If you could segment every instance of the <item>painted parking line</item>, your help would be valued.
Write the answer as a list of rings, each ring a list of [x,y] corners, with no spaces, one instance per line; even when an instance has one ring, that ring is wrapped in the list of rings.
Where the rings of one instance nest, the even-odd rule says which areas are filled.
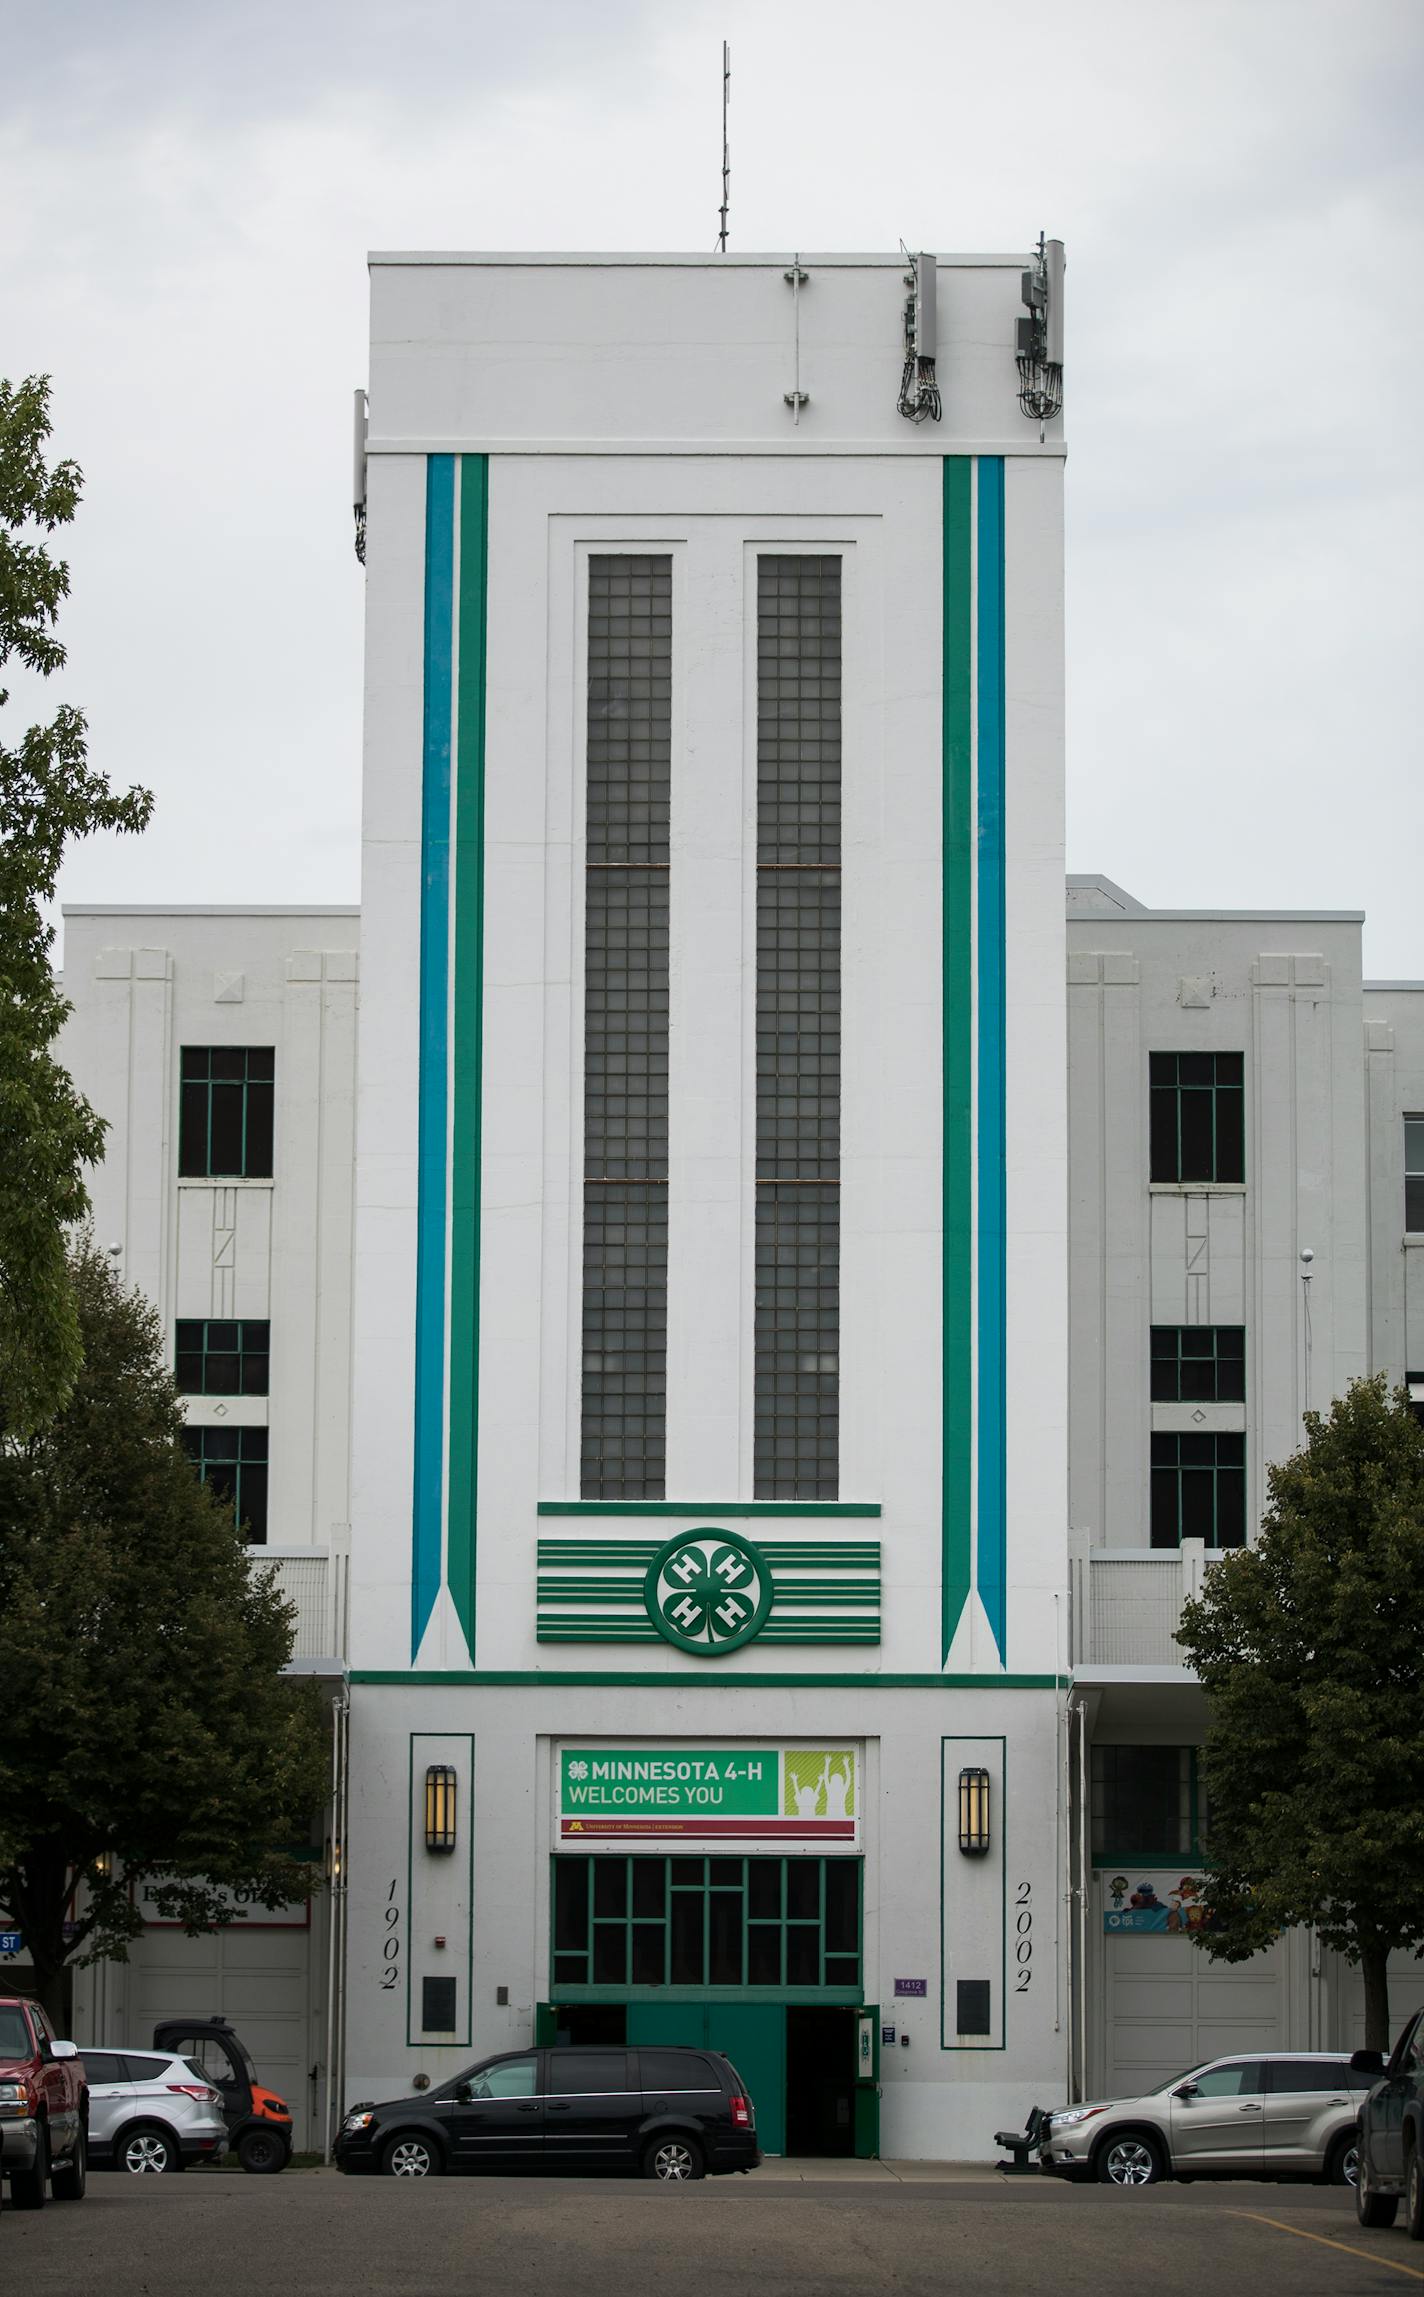
[[[1238,2211],[1233,2211],[1228,2214],[1258,2222],[1358,2257],[1377,2265],[1399,2272],[1409,2278],[1424,2282],[1424,2271],[1406,2266],[1377,2252],[1367,2252],[1348,2244],[1309,2232],[1302,2228],[1255,2213]]]

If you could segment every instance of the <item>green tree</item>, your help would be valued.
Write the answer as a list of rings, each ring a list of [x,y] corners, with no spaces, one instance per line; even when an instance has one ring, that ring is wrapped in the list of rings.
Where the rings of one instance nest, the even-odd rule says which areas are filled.
[[[305,1844],[329,1783],[329,1720],[317,1685],[281,1675],[291,1651],[293,1610],[253,1561],[231,1515],[200,1483],[179,1441],[182,1422],[156,1316],[140,1294],[125,1290],[105,1258],[86,1241],[70,1254],[84,1358],[68,1402],[45,1428],[0,1452],[0,1675],[9,1707],[0,1742],[0,1913],[23,1933],[42,1996],[55,2016],[64,1963],[119,1958],[142,1926],[128,1884],[157,1876],[161,1908],[192,1932],[221,1928],[227,1912],[221,1886],[244,1888],[269,1907],[309,1893],[311,1865],[280,1846]]]
[[[151,794],[137,788],[119,796],[87,762],[85,716],[67,703],[46,723],[29,726],[13,749],[0,740],[0,1432],[27,1434],[60,1407],[80,1361],[77,1313],[66,1271],[66,1232],[89,1208],[82,1172],[100,1158],[105,1129],[50,1050],[70,1009],[57,988],[50,963],[55,930],[45,918],[67,845],[99,829],[141,831],[151,813]],[[55,557],[43,538],[74,519],[82,478],[74,462],[45,463],[50,426],[48,377],[31,377],[14,387],[0,378],[0,671],[14,658],[30,673],[49,678],[67,659],[54,627],[70,583],[67,563]]]
[[[1307,1413],[1305,1447],[1268,1472],[1269,1496],[1258,1543],[1213,1563],[1200,1599],[1185,1605],[1179,1638],[1208,1695],[1206,1859],[1214,1924],[1193,1937],[1214,1958],[1240,1961],[1292,1926],[1313,1923],[1323,1943],[1362,1967],[1368,2047],[1389,2046],[1387,1956],[1398,1950],[1424,1951],[1424,1437],[1403,1390],[1390,1393],[1383,1375],[1355,1381],[1326,1415]]]

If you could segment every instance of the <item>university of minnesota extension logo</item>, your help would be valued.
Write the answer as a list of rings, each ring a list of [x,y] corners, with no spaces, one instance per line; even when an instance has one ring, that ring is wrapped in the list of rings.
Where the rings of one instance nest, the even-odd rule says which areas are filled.
[[[656,1554],[644,1580],[647,1612],[658,1633],[678,1648],[701,1656],[720,1656],[748,1642],[760,1631],[770,1613],[775,1591],[770,1569],[757,1547],[737,1533],[703,1527],[671,1538]]]

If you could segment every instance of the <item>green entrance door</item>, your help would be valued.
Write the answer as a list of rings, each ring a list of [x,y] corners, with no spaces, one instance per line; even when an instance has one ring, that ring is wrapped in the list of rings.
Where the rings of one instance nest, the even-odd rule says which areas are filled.
[[[747,2085],[755,2107],[758,2138],[764,2152],[781,2155],[785,2150],[785,2095],[786,2015],[783,2003],[764,2004],[700,1999],[682,2000],[633,2000],[627,2005],[627,2036],[629,2043],[711,2048],[728,2056]]]

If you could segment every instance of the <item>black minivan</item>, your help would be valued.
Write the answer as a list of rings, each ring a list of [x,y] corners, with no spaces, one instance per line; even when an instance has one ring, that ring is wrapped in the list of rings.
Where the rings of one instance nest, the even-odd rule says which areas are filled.
[[[603,2166],[671,2182],[755,2168],[760,2162],[752,2100],[731,2062],[718,2052],[671,2046],[619,2047],[569,2044],[492,2057],[424,2095],[353,2108],[345,2117],[334,2151],[340,2170],[416,2178],[457,2171],[592,2172]]]

